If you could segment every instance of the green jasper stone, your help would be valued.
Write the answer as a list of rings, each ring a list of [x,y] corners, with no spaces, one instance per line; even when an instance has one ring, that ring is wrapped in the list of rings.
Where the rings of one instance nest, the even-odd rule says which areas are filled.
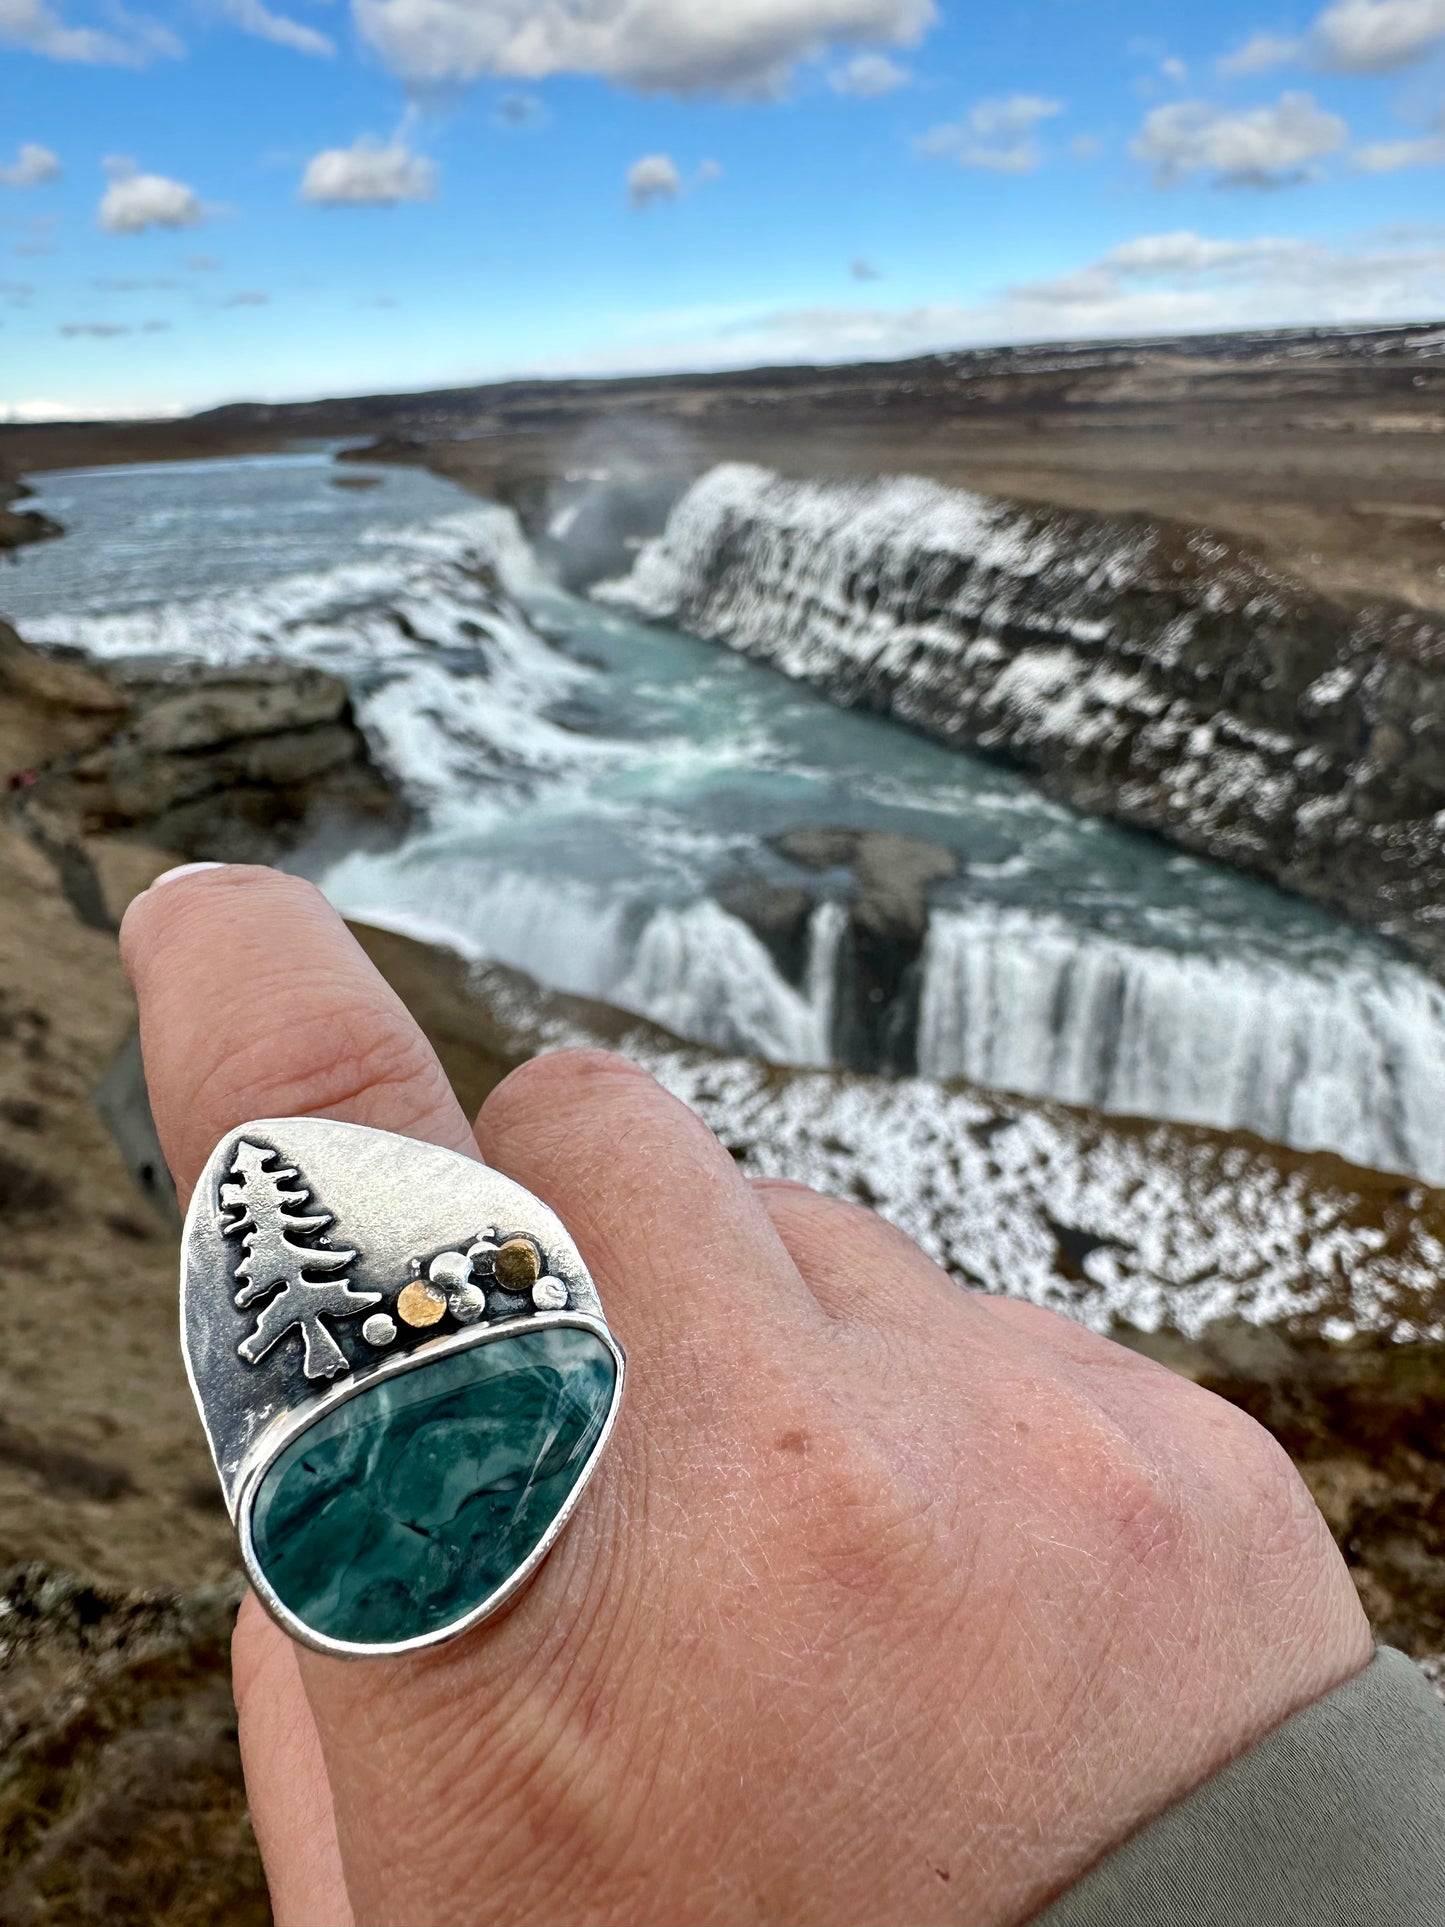
[[[339,1641],[364,1644],[396,1643],[450,1626],[483,1602],[534,1550],[588,1466],[613,1401],[616,1376],[614,1357],[598,1337],[582,1328],[550,1327],[488,1342],[379,1381],[332,1410],[287,1446],[259,1480],[250,1520],[255,1558],[280,1599],[305,1626]]]

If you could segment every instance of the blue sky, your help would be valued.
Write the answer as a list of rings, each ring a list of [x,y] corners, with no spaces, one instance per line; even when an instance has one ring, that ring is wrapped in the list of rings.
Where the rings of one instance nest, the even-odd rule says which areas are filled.
[[[1227,0],[1167,9],[1133,0],[1038,0],[1006,10],[954,0],[121,0],[0,0],[0,416],[168,412],[225,400],[426,387],[516,373],[608,372],[895,355],[947,345],[1300,322],[1416,318],[1445,312],[1445,0]]]

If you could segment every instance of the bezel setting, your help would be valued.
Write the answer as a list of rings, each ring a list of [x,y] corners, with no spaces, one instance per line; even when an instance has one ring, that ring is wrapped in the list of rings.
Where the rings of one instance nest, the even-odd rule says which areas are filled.
[[[484,1623],[523,1592],[565,1530],[610,1440],[622,1400],[626,1356],[607,1324],[595,1287],[560,1219],[521,1186],[464,1155],[366,1128],[325,1119],[266,1119],[239,1126],[218,1143],[193,1194],[183,1232],[181,1325],[186,1368],[234,1527],[246,1576],[269,1615],[294,1639],[313,1650],[348,1659],[396,1656],[440,1645]],[[263,1481],[276,1460],[313,1427],[378,1385],[524,1334],[559,1329],[586,1331],[604,1347],[614,1368],[610,1399],[600,1427],[558,1508],[531,1549],[481,1598],[447,1624],[393,1640],[355,1642],[311,1625],[281,1597],[256,1548],[254,1512]],[[449,1282],[444,1329],[407,1323],[397,1304],[403,1292],[430,1276]],[[531,1292],[515,1291],[488,1268],[496,1249],[526,1243],[537,1255],[537,1278]]]

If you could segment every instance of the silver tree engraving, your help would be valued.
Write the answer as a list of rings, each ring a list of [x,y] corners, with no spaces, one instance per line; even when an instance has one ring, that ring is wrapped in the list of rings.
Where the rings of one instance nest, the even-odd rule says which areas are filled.
[[[352,1316],[380,1302],[381,1292],[355,1291],[339,1278],[316,1282],[305,1274],[341,1272],[357,1257],[353,1251],[308,1243],[333,1220],[328,1212],[297,1213],[311,1200],[308,1188],[285,1188],[300,1174],[280,1163],[276,1151],[242,1140],[230,1171],[238,1181],[220,1185],[222,1209],[239,1214],[222,1227],[226,1236],[241,1236],[246,1253],[233,1274],[244,1283],[234,1296],[237,1307],[247,1307],[279,1286],[283,1287],[261,1310],[254,1328],[238,1347],[239,1356],[254,1365],[294,1328],[301,1331],[304,1344],[303,1370],[308,1378],[334,1377],[350,1369],[349,1362],[321,1318]]]

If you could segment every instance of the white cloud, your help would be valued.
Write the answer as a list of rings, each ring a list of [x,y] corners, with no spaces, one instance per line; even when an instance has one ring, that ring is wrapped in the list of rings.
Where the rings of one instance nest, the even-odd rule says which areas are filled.
[[[1217,71],[1225,78],[1248,77],[1300,59],[1306,44],[1298,37],[1288,37],[1268,32],[1259,32],[1253,35],[1238,48],[1217,62]]]
[[[1348,247],[1276,236],[1237,240],[1213,239],[1187,231],[1145,236],[1116,247],[1080,273],[1010,290],[1009,301],[1021,312],[1053,313],[1067,332],[1127,333],[1148,327],[1219,328],[1383,320],[1437,311],[1445,299],[1445,253],[1436,234],[1411,246],[1410,237],[1384,231]]]
[[[1310,245],[1276,237],[1259,237],[1242,241],[1206,239],[1190,229],[1169,233],[1144,236],[1112,248],[1096,266],[1110,275],[1148,276],[1173,273],[1190,275],[1282,260],[1301,251],[1312,252]]]
[[[413,154],[400,136],[386,143],[364,136],[348,148],[323,150],[308,163],[299,188],[300,199],[317,205],[386,206],[432,199],[436,191],[436,169],[428,159]]]
[[[782,359],[819,360],[899,356],[984,343],[1141,337],[1279,326],[1384,323],[1445,311],[1445,249],[1437,237],[1414,245],[1386,233],[1335,246],[1283,238],[1218,239],[1187,233],[1140,237],[1069,273],[1047,281],[1001,291],[972,305],[941,304],[907,309],[853,308],[780,310],[739,323],[711,341],[652,348],[652,366],[741,365]]]
[[[1445,36],[1445,0],[1336,0],[1318,16],[1311,34],[1318,59],[1324,64],[1350,73],[1384,72],[1410,64],[1426,56]]]
[[[1167,79],[1177,85],[1185,85],[1188,79],[1188,69],[1186,63],[1178,57],[1170,56],[1160,62],[1160,72]]]
[[[64,421],[133,420],[142,414],[151,419],[178,416],[186,412],[184,404],[167,401],[158,404],[153,400],[141,402],[131,398],[118,401],[92,396],[55,397],[31,396],[8,403],[0,403],[0,422],[11,424]]]
[[[1358,150],[1354,157],[1356,165],[1367,173],[1386,173],[1417,166],[1445,163],[1445,130],[1433,135],[1368,145]]]
[[[871,282],[882,278],[881,271],[867,259],[863,257],[857,257],[851,263],[850,272],[853,279],[862,282]]]
[[[97,321],[60,323],[57,328],[58,335],[67,339],[90,338],[107,340],[135,334],[151,335],[169,332],[172,324],[164,319],[152,318],[138,324]]]
[[[862,98],[879,98],[897,90],[909,82],[911,74],[904,65],[880,53],[862,52],[829,74],[829,85],[840,95]]]
[[[70,26],[50,0],[0,0],[0,42],[45,57],[67,63],[143,67],[156,57],[177,57],[184,51],[178,38],[160,22],[148,16],[130,14],[118,4],[110,8],[110,29]]]
[[[167,177],[139,172],[132,161],[112,157],[105,164],[111,179],[98,209],[98,224],[109,233],[138,234],[151,228],[184,229],[201,225],[208,212],[192,188]]]
[[[52,151],[35,143],[24,143],[19,148],[15,162],[7,166],[0,166],[0,186],[15,189],[29,189],[58,179],[62,172],[60,161]]]
[[[1217,63],[1217,71],[1226,78],[1246,77],[1305,59],[1315,66],[1347,73],[1382,73],[1412,64],[1426,57],[1445,36],[1445,0],[1330,0],[1304,37],[1258,32]]]
[[[1017,95],[979,102],[962,121],[938,126],[916,143],[921,154],[953,158],[961,165],[1000,173],[1019,174],[1033,171],[1043,162],[1043,150],[1035,135],[1040,124],[1064,111],[1061,102],[1032,95]]]
[[[333,57],[337,49],[332,39],[308,26],[273,11],[260,0],[221,0],[222,9],[229,20],[244,31],[273,43],[307,54],[320,57]]]
[[[627,170],[626,181],[629,202],[634,209],[643,210],[656,201],[678,199],[682,186],[679,170],[668,155],[654,154],[640,158]]]
[[[1287,92],[1273,105],[1235,112],[1200,102],[1182,102],[1155,109],[1148,115],[1131,151],[1154,167],[1157,184],[1168,187],[1196,173],[1210,174],[1218,186],[1274,188],[1310,177],[1318,160],[1340,149],[1349,135],[1344,120],[1320,108],[1311,95]]]
[[[730,0],[710,7],[693,0],[352,0],[358,29],[396,72],[415,82],[471,81],[487,74],[531,81],[562,73],[595,75],[645,91],[751,93],[776,93],[797,64],[839,46],[912,46],[936,19],[936,0]]]

